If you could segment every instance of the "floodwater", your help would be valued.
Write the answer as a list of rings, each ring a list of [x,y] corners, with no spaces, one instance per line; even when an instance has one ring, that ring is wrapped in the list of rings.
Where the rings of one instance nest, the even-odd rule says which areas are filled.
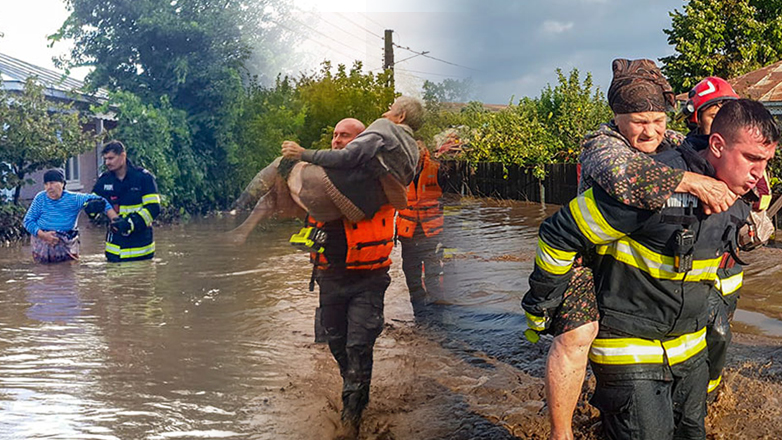
[[[237,225],[241,219],[227,216],[156,229],[157,257],[152,261],[108,265],[103,257],[101,228],[82,227],[82,259],[74,264],[34,265],[27,246],[0,249],[0,439],[328,439],[338,419],[340,378],[326,346],[314,343],[313,317],[318,295],[307,290],[311,270],[306,255],[290,246],[286,239],[300,227],[295,221],[271,223],[255,231],[244,245],[229,244],[221,234]],[[398,248],[393,255],[392,284],[386,295],[386,328],[377,343],[371,401],[362,426],[362,439],[488,439],[545,438],[548,429],[542,395],[542,368],[548,341],[533,345],[520,338],[525,323],[518,305],[533,263],[539,221],[555,211],[532,204],[465,199],[447,204],[442,295],[415,319],[400,268]],[[735,327],[749,336],[738,335],[728,382],[757,396],[779,394],[782,372],[768,365],[782,355],[782,276],[779,263],[782,253],[767,248],[750,264]],[[725,397],[716,409],[726,414],[739,413],[744,424],[710,419],[711,438],[765,438],[762,432],[778,432],[779,411],[741,412],[740,391],[734,391],[734,402]],[[577,438],[596,438],[599,428],[595,412],[582,402],[576,415]]]

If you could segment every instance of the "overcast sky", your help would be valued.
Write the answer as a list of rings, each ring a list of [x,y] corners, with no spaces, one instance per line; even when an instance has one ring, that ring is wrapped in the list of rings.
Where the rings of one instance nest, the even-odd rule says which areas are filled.
[[[288,66],[289,73],[300,70],[314,71],[323,59],[349,64],[355,59],[361,59],[365,69],[379,69],[382,64],[384,29],[393,29],[394,35],[396,66],[398,88],[405,93],[417,93],[424,79],[440,81],[446,78],[472,78],[475,88],[473,98],[489,103],[506,104],[512,97],[537,96],[547,83],[556,84],[555,68],[559,67],[568,72],[575,67],[583,73],[591,72],[597,85],[606,90],[611,79],[610,62],[617,57],[657,59],[674,53],[662,29],[670,27],[670,10],[684,8],[684,0],[400,0],[382,2],[375,0],[296,0],[296,18],[301,24],[301,44],[294,49],[296,62]],[[60,44],[49,50],[45,36],[56,31],[67,16],[63,0],[2,0],[3,12],[0,16],[0,52],[51,69],[51,57],[67,52],[67,45]],[[83,76],[85,72],[76,71],[73,76]],[[415,54],[426,50],[428,57]]]

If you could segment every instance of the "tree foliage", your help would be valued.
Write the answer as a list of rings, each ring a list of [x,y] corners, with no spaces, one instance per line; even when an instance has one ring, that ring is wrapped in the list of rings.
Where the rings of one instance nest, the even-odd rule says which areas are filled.
[[[253,176],[280,155],[280,147],[284,140],[299,141],[306,116],[306,105],[298,98],[296,89],[291,78],[278,78],[274,87],[269,89],[256,83],[250,86],[245,94],[240,118],[243,122],[237,135],[238,147],[233,154],[231,161],[235,168],[238,182],[245,184],[251,180]]]
[[[26,81],[23,92],[11,94],[0,88],[0,189],[14,189],[13,202],[18,203],[21,186],[33,182],[25,177],[32,173],[47,168],[62,167],[66,160],[87,150],[95,145],[96,140],[93,134],[82,131],[82,124],[87,122],[72,106],[61,105],[46,99],[44,93],[44,87],[31,77]]]
[[[103,113],[112,112],[116,115],[117,127],[109,133],[110,138],[120,139],[127,145],[129,158],[137,165],[143,166],[155,175],[159,190],[166,201],[176,206],[191,210],[200,210],[203,201],[200,196],[207,188],[204,171],[199,167],[197,159],[192,149],[192,142],[185,112],[172,107],[165,95],[156,104],[144,104],[139,97],[130,92],[121,91],[111,93],[108,102],[97,110]]]
[[[303,76],[296,81],[296,88],[299,99],[306,104],[307,113],[300,137],[303,147],[327,147],[334,127],[338,121],[346,117],[356,118],[368,125],[383,114],[393,102],[396,95],[389,79],[392,72],[387,71],[376,74],[361,72],[362,64],[358,61],[348,70],[345,65],[339,64],[334,73],[331,63],[327,61],[322,64],[320,72]]]
[[[594,130],[602,123],[609,121],[612,116],[612,112],[599,88],[593,89],[592,75],[588,72],[582,83],[577,69],[572,69],[569,75],[565,76],[561,69],[556,69],[558,83],[553,89],[549,83],[543,90],[540,96],[534,103],[539,118],[553,135],[559,140],[562,148],[557,154],[557,159],[569,162],[574,162],[578,160],[581,142],[587,132]]]
[[[778,0],[690,0],[681,12],[677,9],[670,13],[672,20],[671,29],[665,29],[669,44],[675,45],[676,54],[661,58],[664,72],[675,90],[682,91],[688,90],[704,77],[713,75],[728,79],[738,76],[777,61],[782,57],[782,3]]]
[[[523,98],[515,105],[511,105],[497,112],[488,111],[480,102],[472,102],[458,112],[446,111],[436,98],[427,101],[428,112],[425,125],[418,133],[429,145],[436,134],[447,128],[470,126],[469,136],[462,140],[467,146],[463,158],[470,161],[489,161],[531,167],[538,177],[543,178],[543,165],[555,162],[573,162],[578,160],[581,142],[586,133],[597,128],[599,124],[610,120],[612,113],[602,92],[593,85],[591,74],[587,73],[582,82],[578,69],[574,69],[566,76],[561,69],[557,69],[557,86],[546,85],[538,98]]]
[[[466,158],[473,162],[485,161],[519,165],[525,167],[532,167],[534,174],[540,178],[544,177],[544,165],[553,161],[557,151],[562,150],[562,142],[538,120],[537,110],[531,101],[526,101],[517,106],[510,106],[498,112],[486,112],[476,113],[472,115],[474,123],[471,136],[469,140],[470,146],[466,153]]]
[[[90,86],[130,92],[139,97],[141,104],[158,108],[165,98],[172,108],[186,113],[194,155],[199,168],[205,170],[205,186],[201,188],[201,197],[209,204],[224,206],[230,202],[231,193],[223,189],[223,182],[232,182],[229,161],[238,147],[235,136],[240,113],[248,62],[257,62],[258,57],[250,59],[253,47],[277,41],[279,27],[269,25],[288,9],[289,2],[266,0],[250,1],[218,0],[66,0],[71,14],[51,40],[74,39],[74,46],[69,55],[61,60],[63,67],[91,65],[95,69],[85,78]]]

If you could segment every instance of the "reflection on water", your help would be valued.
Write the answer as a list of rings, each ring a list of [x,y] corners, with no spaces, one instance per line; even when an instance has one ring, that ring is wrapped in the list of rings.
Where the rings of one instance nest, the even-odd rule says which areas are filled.
[[[312,359],[326,350],[312,345],[312,319],[318,296],[306,290],[311,269],[304,254],[294,250],[286,240],[299,226],[294,223],[279,223],[255,232],[242,247],[224,242],[219,234],[236,226],[237,218],[203,220],[156,230],[158,253],[153,261],[107,265],[102,254],[102,232],[94,228],[83,231],[81,260],[75,263],[45,266],[33,264],[27,247],[3,249],[0,258],[0,439],[107,439],[286,438],[295,415],[280,413],[274,404],[289,384],[289,372],[316,368]],[[476,365],[470,354],[474,349],[508,363],[519,363],[519,330],[524,324],[518,307],[534,260],[537,225],[554,210],[543,211],[539,206],[465,199],[446,208],[446,229],[441,238],[449,256],[444,268],[444,296],[429,308],[432,331],[445,331],[447,343]],[[782,310],[777,296],[759,292],[750,281],[741,305],[752,310]],[[409,315],[403,280],[398,279],[387,296],[387,318],[392,320]],[[782,327],[759,320],[763,315],[738,312],[736,317],[782,337]],[[391,274],[402,276],[397,267]]]

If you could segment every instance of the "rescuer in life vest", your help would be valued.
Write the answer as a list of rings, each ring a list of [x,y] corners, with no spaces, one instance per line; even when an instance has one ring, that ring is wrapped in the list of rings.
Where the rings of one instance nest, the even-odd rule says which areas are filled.
[[[154,257],[155,247],[152,224],[160,211],[160,200],[154,176],[145,169],[134,166],[127,157],[126,149],[120,141],[112,140],[105,144],[102,153],[107,171],[101,174],[92,191],[107,200],[119,216],[113,219],[107,234],[105,253],[109,262],[123,262],[150,259]]]
[[[319,286],[320,323],[325,332],[329,348],[337,363],[343,380],[341,423],[335,439],[354,439],[358,436],[362,414],[368,403],[372,372],[374,344],[384,325],[384,295],[390,283],[389,266],[395,231],[394,226],[395,210],[387,200],[381,187],[360,196],[371,204],[386,200],[371,217],[356,221],[343,218],[327,222],[318,221],[308,214],[305,228],[291,238],[291,243],[310,250],[310,261],[314,265],[309,289],[314,290],[314,282]],[[396,124],[412,127],[421,127],[423,113],[398,110],[398,100],[384,116]],[[301,147],[292,149],[290,144],[283,144],[283,150],[301,152]]]
[[[402,251],[402,265],[414,310],[417,312],[417,306],[429,300],[438,299],[441,293],[441,260],[437,253],[440,235],[443,231],[444,218],[441,200],[447,176],[440,163],[434,160],[423,142],[417,141],[420,153],[420,157],[414,179],[407,188],[408,205],[406,209],[399,211],[397,219],[397,235]]]

